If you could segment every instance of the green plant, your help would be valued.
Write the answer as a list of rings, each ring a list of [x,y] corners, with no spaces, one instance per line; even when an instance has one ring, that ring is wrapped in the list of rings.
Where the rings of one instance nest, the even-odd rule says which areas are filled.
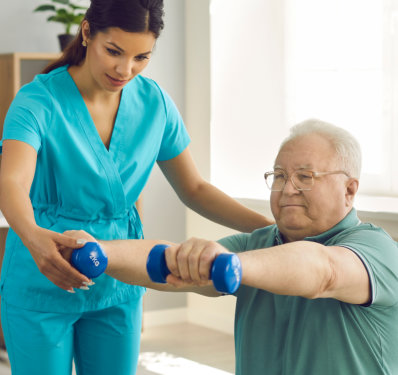
[[[71,29],[73,25],[80,25],[80,24],[84,17],[87,7],[77,5],[68,0],[51,0],[51,2],[56,4],[47,4],[41,5],[34,9],[34,12],[38,12],[49,11],[53,12],[54,14],[48,17],[47,20],[48,21],[56,22],[64,24],[66,34],[71,34]]]

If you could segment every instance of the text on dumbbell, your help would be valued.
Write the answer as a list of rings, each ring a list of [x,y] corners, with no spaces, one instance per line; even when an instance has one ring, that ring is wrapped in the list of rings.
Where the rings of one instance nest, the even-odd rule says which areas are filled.
[[[89,258],[90,258],[95,266],[98,267],[100,263],[99,262],[97,258],[92,254],[90,254]]]

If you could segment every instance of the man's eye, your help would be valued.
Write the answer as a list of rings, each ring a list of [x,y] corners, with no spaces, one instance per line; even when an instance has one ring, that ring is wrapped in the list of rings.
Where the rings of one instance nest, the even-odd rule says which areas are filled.
[[[120,54],[120,52],[116,50],[109,48],[107,48],[108,53],[113,56],[119,56]]]
[[[312,174],[308,173],[297,173],[297,178],[301,181],[307,181],[312,179]]]
[[[274,175],[274,179],[277,180],[283,180],[285,177],[283,173],[275,173]]]

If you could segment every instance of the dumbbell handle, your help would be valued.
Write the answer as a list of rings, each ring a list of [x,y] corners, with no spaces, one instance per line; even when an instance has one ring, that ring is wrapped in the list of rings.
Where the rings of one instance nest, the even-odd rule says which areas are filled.
[[[240,287],[242,272],[240,260],[236,254],[222,253],[216,257],[211,266],[210,277],[216,290],[223,293],[232,294]],[[169,246],[167,245],[160,244],[154,246],[150,252],[147,259],[147,271],[150,278],[153,282],[162,283],[166,283],[166,277],[171,273],[167,266],[165,256],[165,249]]]

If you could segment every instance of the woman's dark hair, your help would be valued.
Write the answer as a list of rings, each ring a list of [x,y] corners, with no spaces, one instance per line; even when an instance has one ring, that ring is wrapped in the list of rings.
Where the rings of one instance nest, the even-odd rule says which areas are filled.
[[[152,32],[157,39],[164,26],[163,19],[164,12],[163,4],[163,0],[91,0],[91,4],[86,13],[84,20],[88,21],[90,28],[90,38],[92,38],[99,32],[103,32],[112,27],[116,27],[128,32]],[[66,65],[78,65],[84,60],[86,53],[86,48],[82,46],[82,34],[80,26],[77,34],[73,41],[66,48],[60,58],[46,67],[42,73],[48,73],[57,68]]]

